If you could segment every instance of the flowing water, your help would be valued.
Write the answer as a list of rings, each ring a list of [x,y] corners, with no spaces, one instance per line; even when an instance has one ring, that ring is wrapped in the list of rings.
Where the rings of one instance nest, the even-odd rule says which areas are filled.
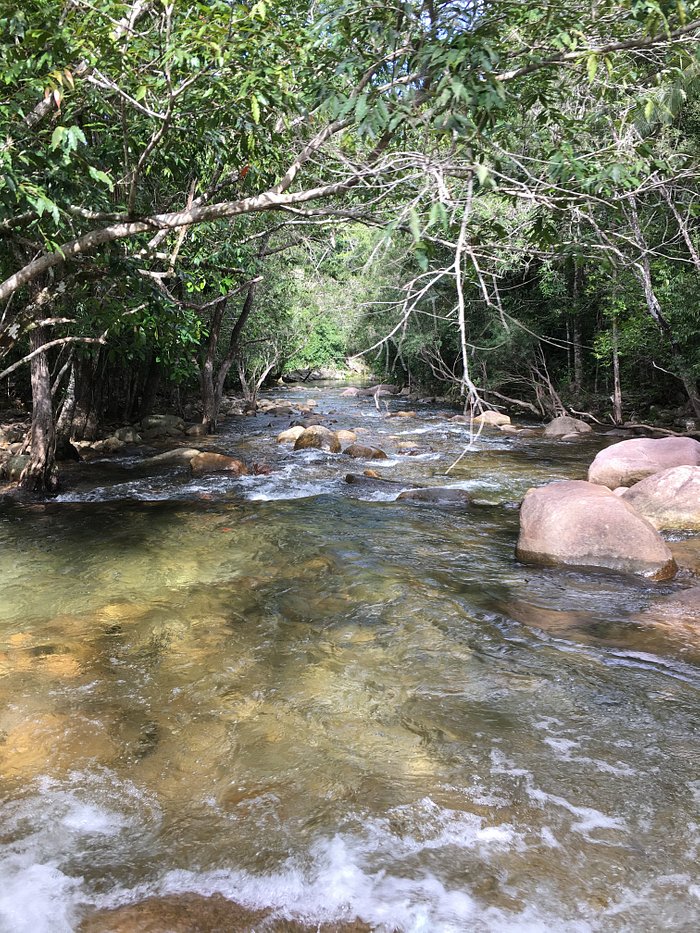
[[[687,571],[674,584],[522,566],[513,557],[518,522],[516,504],[530,484],[582,476],[601,439],[566,444],[484,433],[447,478],[442,474],[468,441],[468,431],[426,407],[416,419],[389,419],[368,400],[339,399],[339,389],[279,391],[287,399],[316,395],[320,412],[386,447],[390,460],[368,464],[317,451],[293,453],[273,440],[290,419],[233,418],[215,441],[220,449],[273,466],[271,475],[193,480],[175,467],[151,473],[129,455],[83,467],[57,502],[2,505],[0,512],[0,930],[7,933],[65,933],[93,911],[168,893],[219,893],[242,904],[314,924],[358,918],[379,931],[697,930],[700,925],[698,723],[700,629],[665,624],[655,606],[695,580]],[[345,484],[345,473],[370,466],[405,485],[448,483],[470,489],[477,503],[469,508],[394,501],[401,486],[377,489]],[[415,441],[419,453],[394,456],[400,442]]]

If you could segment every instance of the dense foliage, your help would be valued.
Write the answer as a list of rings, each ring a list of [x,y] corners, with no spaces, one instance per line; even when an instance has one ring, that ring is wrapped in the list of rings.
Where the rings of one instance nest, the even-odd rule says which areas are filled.
[[[92,431],[106,412],[129,419],[149,409],[158,391],[201,384],[203,421],[213,427],[223,386],[237,379],[253,397],[260,380],[288,369],[340,363],[347,352],[369,351],[369,360],[408,381],[439,383],[472,406],[509,399],[540,415],[581,406],[620,419],[660,398],[699,417],[697,165],[700,3],[690,0],[558,0],[548,4],[506,1],[408,0],[391,5],[345,0],[319,3],[74,0],[68,3],[6,3],[0,13],[0,68],[5,89],[0,109],[0,351],[19,392],[28,388],[16,363],[30,352],[35,410],[29,487],[52,485],[53,409],[62,430],[76,434],[68,412],[76,399],[93,411]]]

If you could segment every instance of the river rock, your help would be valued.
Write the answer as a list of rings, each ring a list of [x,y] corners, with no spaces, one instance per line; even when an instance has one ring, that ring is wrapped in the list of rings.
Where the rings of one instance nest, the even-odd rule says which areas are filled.
[[[118,429],[114,435],[117,439],[126,443],[141,443],[141,437],[134,427],[127,426]]]
[[[209,435],[209,429],[207,425],[203,423],[197,423],[187,427],[185,432],[187,436],[196,437],[204,437]]]
[[[554,419],[545,426],[544,431],[544,436],[561,437],[572,434],[592,433],[592,427],[587,423],[581,420],[569,416],[563,415]]]
[[[335,432],[321,425],[311,425],[304,430],[295,441],[294,450],[299,450],[313,448],[326,449],[333,453],[340,453],[341,446]]]
[[[173,415],[158,414],[145,417],[140,423],[141,429],[152,436],[173,436],[184,433],[185,428],[185,424],[181,417]]]
[[[141,463],[141,466],[152,466],[157,467],[170,464],[189,464],[192,459],[200,453],[199,449],[191,448],[176,448],[144,459]]]
[[[337,430],[336,435],[341,446],[353,444],[357,438],[357,433],[354,431],[342,429],[338,431]]]
[[[97,441],[91,444],[91,449],[97,452],[105,453],[109,454],[114,453],[126,446],[126,442],[115,436],[110,436],[102,440]]]
[[[0,428],[0,447],[8,447],[14,443],[21,442],[25,434],[28,429],[28,425],[16,424],[3,424]]]
[[[619,486],[631,486],[652,475],[679,466],[700,466],[700,443],[692,438],[682,437],[666,437],[661,439],[641,438],[634,438],[611,445],[598,453],[588,471],[589,482],[603,485],[613,489]]]
[[[474,419],[475,425],[492,426],[498,427],[502,425],[507,425],[511,423],[510,417],[500,412],[492,410],[487,410],[478,415]]]
[[[412,489],[402,491],[398,496],[398,500],[411,500],[415,501],[439,504],[456,504],[467,505],[471,500],[469,493],[464,489],[458,487],[442,486],[431,487]]]
[[[414,418],[417,416],[417,412],[413,410],[407,411],[398,411],[390,413],[389,416],[391,418]]]
[[[382,450],[378,448],[354,443],[344,449],[343,453],[351,457],[361,459],[388,459],[387,454]]]
[[[335,923],[308,923],[298,920],[272,918],[270,909],[250,909],[216,894],[209,896],[191,893],[146,898],[142,901],[96,912],[84,919],[78,929],[79,933],[242,933],[255,930],[267,933],[355,933],[369,933],[370,928],[360,921],[347,921]]]
[[[223,472],[232,473],[236,475],[245,475],[248,471],[244,463],[238,459],[222,454],[210,452],[202,452],[196,454],[190,461],[190,467],[191,471],[194,476],[199,476],[210,473],[219,472]]]
[[[19,481],[22,472],[28,463],[30,459],[29,455],[15,455],[8,458],[2,465],[2,476],[11,482],[15,482]]]
[[[277,443],[294,443],[304,432],[306,428],[300,425],[297,425],[279,433],[277,436]]]
[[[679,466],[652,475],[623,491],[623,498],[659,530],[670,531],[700,531],[700,466]]]
[[[506,423],[498,426],[500,431],[505,434],[512,435],[516,435],[521,433],[521,429],[514,425],[510,423]]]
[[[641,574],[656,580],[672,579],[677,569],[670,550],[655,528],[626,502],[603,486],[576,480],[555,482],[543,487],[528,489],[520,511],[520,533],[516,550],[516,557],[523,562],[566,567],[586,567]]]
[[[349,387],[341,393],[341,397],[356,397],[364,395],[363,390],[356,387]]]

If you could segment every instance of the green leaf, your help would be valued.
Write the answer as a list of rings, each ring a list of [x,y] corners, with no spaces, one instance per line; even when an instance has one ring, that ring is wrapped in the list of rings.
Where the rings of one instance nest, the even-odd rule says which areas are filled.
[[[588,56],[586,66],[589,83],[593,83],[597,71],[598,63],[598,58],[596,54],[592,54]]]
[[[103,171],[97,169],[92,166],[89,166],[89,174],[93,179],[106,185],[110,191],[110,192],[114,190],[114,185],[112,179]]]
[[[253,120],[256,125],[260,123],[260,117],[261,115],[259,102],[256,96],[254,94],[251,98],[251,112]]]

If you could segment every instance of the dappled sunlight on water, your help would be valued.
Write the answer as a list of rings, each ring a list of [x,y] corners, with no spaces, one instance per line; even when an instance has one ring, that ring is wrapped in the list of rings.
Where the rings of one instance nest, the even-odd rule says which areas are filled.
[[[484,435],[447,478],[444,471],[461,452],[469,434],[428,410],[412,423],[384,419],[367,403],[329,398],[339,427],[368,426],[367,439],[393,452],[393,438],[417,434],[433,458],[396,457],[380,470],[399,484],[379,502],[345,484],[344,475],[367,464],[317,452],[294,455],[273,440],[284,421],[232,424],[220,444],[237,453],[239,430],[248,431],[246,455],[279,467],[270,475],[233,480],[213,476],[194,484],[184,471],[126,478],[134,463],[112,464],[75,480],[60,501],[43,506],[6,505],[0,517],[0,694],[0,784],[2,791],[0,929],[35,932],[76,930],[84,914],[157,894],[212,893],[314,923],[358,917],[379,930],[565,930],[690,929],[700,924],[697,706],[700,683],[700,626],[669,624],[663,601],[693,581],[689,571],[675,584],[525,567],[514,562],[518,500],[530,484],[584,475],[596,441],[557,445],[539,440]],[[479,504],[469,508],[392,501],[417,481],[470,488]]]

